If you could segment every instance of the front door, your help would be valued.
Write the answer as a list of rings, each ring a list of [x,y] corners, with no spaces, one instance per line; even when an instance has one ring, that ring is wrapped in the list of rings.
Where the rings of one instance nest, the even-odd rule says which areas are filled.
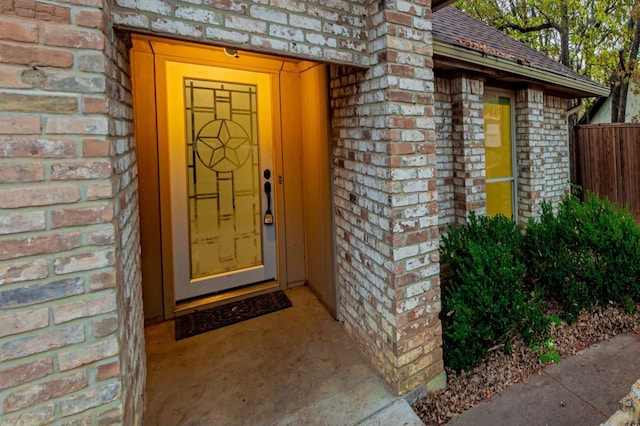
[[[168,160],[164,167],[170,182],[171,238],[173,242],[173,277],[176,302],[247,285],[276,279],[276,234],[273,216],[275,212],[273,188],[272,149],[273,137],[271,112],[272,104],[271,79],[270,74],[187,63],[159,58],[157,65],[164,77],[158,80],[159,90],[166,90],[166,104],[157,107],[166,109],[166,136],[165,140]]]

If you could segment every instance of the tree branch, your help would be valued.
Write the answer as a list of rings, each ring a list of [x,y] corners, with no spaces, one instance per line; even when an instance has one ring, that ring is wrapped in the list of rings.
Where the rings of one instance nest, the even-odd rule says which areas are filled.
[[[513,23],[507,23],[498,27],[498,30],[503,31],[506,29],[513,29],[521,33],[526,33],[538,31],[545,29],[550,29],[552,28],[557,30],[558,29],[554,24],[550,23],[544,23],[536,26],[526,27]]]

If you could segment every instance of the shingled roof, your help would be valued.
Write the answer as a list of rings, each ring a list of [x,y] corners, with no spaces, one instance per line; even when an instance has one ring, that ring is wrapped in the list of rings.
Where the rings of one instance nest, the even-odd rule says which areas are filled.
[[[557,75],[594,88],[595,93],[606,89],[598,85],[588,78],[579,74],[571,69],[551,59],[521,42],[515,40],[498,30],[486,24],[475,19],[458,9],[448,6],[433,13],[433,37],[435,41],[439,41],[478,52],[483,56],[499,58],[503,60],[511,61],[520,67],[533,69]]]

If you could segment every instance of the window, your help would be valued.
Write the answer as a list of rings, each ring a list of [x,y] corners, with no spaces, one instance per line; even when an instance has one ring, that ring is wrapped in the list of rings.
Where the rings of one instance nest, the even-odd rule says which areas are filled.
[[[488,90],[485,93],[483,109],[484,113],[484,124],[486,171],[487,214],[491,216],[501,214],[511,218],[517,217],[516,207],[514,161],[514,155],[513,96],[507,93]]]

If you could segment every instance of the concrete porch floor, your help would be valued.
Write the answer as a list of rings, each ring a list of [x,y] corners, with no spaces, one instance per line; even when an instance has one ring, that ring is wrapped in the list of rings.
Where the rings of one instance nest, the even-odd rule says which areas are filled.
[[[391,393],[381,377],[373,369],[355,347],[341,325],[333,319],[307,287],[298,287],[286,291],[294,307],[179,341],[174,341],[174,322],[170,321],[146,327],[147,377],[147,402],[145,420],[146,426],[212,425],[423,425],[405,400]]]

